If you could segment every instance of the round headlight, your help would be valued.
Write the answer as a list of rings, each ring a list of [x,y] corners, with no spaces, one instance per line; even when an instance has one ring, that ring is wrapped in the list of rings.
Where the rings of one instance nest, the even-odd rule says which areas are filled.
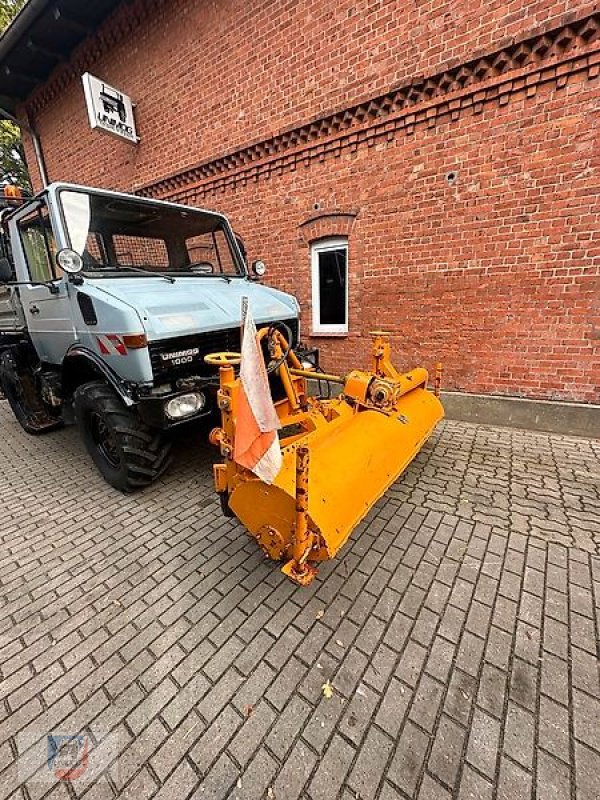
[[[56,255],[56,261],[59,267],[66,273],[73,274],[80,272],[83,268],[83,261],[81,256],[75,251],[69,248],[63,248]]]
[[[194,415],[204,408],[206,401],[205,395],[201,392],[182,395],[174,398],[167,402],[165,408],[166,415],[172,420],[182,419]]]

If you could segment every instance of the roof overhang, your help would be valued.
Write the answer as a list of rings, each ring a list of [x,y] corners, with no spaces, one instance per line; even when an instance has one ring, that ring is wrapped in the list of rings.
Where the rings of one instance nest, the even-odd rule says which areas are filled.
[[[86,38],[96,30],[98,26],[123,0],[95,0],[83,3],[79,0],[29,0],[0,38],[0,108],[14,115],[18,105],[23,101],[39,86],[45,83],[55,68],[62,62],[68,61],[74,49]],[[4,117],[0,110],[0,118]]]

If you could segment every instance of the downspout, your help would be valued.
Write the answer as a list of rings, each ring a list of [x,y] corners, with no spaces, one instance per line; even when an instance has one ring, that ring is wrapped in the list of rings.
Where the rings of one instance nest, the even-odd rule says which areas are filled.
[[[31,122],[32,121],[24,122],[21,121],[4,109],[0,107],[0,118],[5,119],[12,122],[21,128],[21,130],[26,130],[29,134],[31,138],[35,154],[37,165],[42,183],[45,189],[49,184],[47,170],[40,139]]]

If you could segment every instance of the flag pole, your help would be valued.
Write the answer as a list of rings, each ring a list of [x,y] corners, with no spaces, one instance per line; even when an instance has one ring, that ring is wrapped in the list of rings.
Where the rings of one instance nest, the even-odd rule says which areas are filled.
[[[242,296],[241,301],[241,319],[240,342],[240,353],[242,348],[243,342],[244,331],[249,304],[249,300],[247,296]]]

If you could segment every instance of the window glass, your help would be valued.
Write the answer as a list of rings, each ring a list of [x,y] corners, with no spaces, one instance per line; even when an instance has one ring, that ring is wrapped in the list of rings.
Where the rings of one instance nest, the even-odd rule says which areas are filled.
[[[348,331],[348,249],[346,240],[331,240],[316,243],[312,249],[313,330],[317,333],[344,333]]]
[[[186,239],[186,246],[190,267],[190,271],[195,273],[218,274],[222,273],[235,275],[236,267],[232,252],[224,231],[221,229]]]
[[[153,268],[162,269],[169,268],[169,259],[165,240],[137,235],[132,236],[116,234],[112,237],[117,263],[124,266],[131,266],[149,269]]]
[[[243,275],[229,240],[227,223],[218,216],[209,212],[155,204],[142,199],[117,196],[93,192],[62,190],[60,195],[70,246],[83,256],[84,270],[96,277],[137,274],[127,267],[163,273],[168,272],[181,276],[222,274]]]
[[[18,223],[24,251],[28,266],[31,279],[37,282],[47,281],[55,279],[54,266],[54,260],[57,250],[46,206],[40,206],[37,210],[28,215]]]
[[[319,253],[319,283],[320,305],[320,322],[324,325],[343,325],[346,321],[345,295],[346,291],[346,251],[342,248]]]
[[[83,256],[89,235],[91,212],[91,208],[90,199],[88,195],[82,192],[63,192],[62,197],[63,207],[72,249],[76,251],[79,255]]]

